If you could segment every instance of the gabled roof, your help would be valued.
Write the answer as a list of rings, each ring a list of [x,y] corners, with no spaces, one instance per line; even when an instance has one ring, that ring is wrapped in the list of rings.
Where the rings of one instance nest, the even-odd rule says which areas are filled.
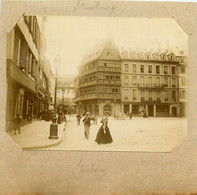
[[[96,49],[94,49],[92,53],[88,55],[84,56],[83,61],[82,59],[82,64],[86,64],[96,60],[98,59],[109,60],[107,59],[115,60],[119,60],[121,59],[120,56],[119,52],[113,40],[111,39],[109,39],[97,45]],[[109,54],[104,52],[106,52],[109,51]],[[109,55],[111,54],[113,53],[113,55]]]

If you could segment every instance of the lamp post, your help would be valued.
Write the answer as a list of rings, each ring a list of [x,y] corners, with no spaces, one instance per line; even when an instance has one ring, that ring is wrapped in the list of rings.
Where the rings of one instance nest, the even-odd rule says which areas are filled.
[[[60,61],[58,56],[57,55],[54,61],[54,65],[56,72],[55,83],[55,87],[54,102],[54,110],[56,110],[57,106],[57,82],[58,72],[58,68]]]
[[[65,89],[62,89],[62,96],[63,94],[62,99],[62,107],[64,107],[64,99]]]
[[[56,106],[57,102],[56,103],[57,95],[57,78],[58,74],[57,74],[59,63],[59,57],[57,56],[54,61],[54,63],[56,71],[55,86],[55,91],[54,104],[54,108],[55,112],[53,113],[51,117],[52,123],[50,126],[50,134],[49,139],[58,139],[58,127],[56,114],[57,112],[56,113],[57,104]]]

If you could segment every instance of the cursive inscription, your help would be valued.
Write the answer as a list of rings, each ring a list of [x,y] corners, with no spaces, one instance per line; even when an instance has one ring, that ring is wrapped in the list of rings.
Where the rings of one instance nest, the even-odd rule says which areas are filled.
[[[112,6],[112,5],[110,6],[102,5],[101,2],[97,1],[92,1],[82,0],[78,0],[77,5],[75,9],[75,11],[82,10],[88,11],[92,11],[101,10],[106,12],[110,15],[112,14],[116,11],[118,7],[116,6]]]
[[[85,164],[87,163],[82,162],[82,160],[80,160],[76,166],[72,169],[72,177],[75,176],[79,175],[83,175],[87,174],[85,175],[96,177],[96,179],[100,179],[106,175],[107,171],[107,167],[98,167],[93,163]]]

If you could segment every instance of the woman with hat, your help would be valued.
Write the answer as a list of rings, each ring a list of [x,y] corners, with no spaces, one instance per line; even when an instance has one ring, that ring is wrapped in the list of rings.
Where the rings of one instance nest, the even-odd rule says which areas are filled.
[[[99,130],[96,137],[95,141],[99,144],[103,144],[112,143],[113,141],[113,140],[110,133],[108,125],[108,115],[109,117],[108,113],[105,113],[105,114],[101,121],[102,125]]]
[[[83,119],[84,125],[84,134],[87,139],[89,139],[89,135],[90,127],[91,124],[90,123],[91,121],[90,114],[91,113],[87,112],[85,118]]]

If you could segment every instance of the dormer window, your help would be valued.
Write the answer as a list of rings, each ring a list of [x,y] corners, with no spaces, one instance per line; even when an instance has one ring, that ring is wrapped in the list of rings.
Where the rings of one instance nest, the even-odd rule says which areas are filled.
[[[174,60],[174,54],[172,53],[168,55],[168,60]]]
[[[161,60],[166,60],[166,54],[161,54],[160,56]]]
[[[137,54],[138,58],[142,59],[143,58],[143,54],[144,53],[140,52]]]
[[[150,59],[150,53],[146,53],[146,56],[145,54],[146,59]]]
[[[110,52],[108,51],[106,51],[106,55],[110,55]]]

